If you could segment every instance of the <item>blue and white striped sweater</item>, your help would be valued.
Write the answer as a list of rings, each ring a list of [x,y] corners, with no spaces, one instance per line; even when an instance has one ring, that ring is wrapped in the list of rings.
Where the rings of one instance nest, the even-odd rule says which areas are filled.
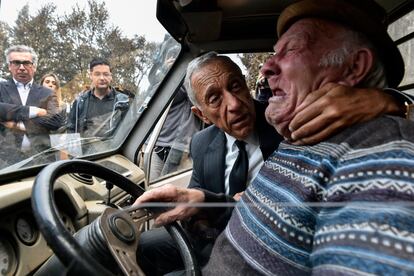
[[[406,203],[414,203],[414,124],[403,119],[391,117],[383,117],[348,129],[325,142],[309,147],[295,146],[285,143],[266,161],[258,176],[246,191],[233,215],[225,232],[227,239],[249,265],[259,273],[271,275],[295,275],[312,273],[330,275],[334,273],[346,274],[369,273],[385,275],[414,274],[414,208]]]

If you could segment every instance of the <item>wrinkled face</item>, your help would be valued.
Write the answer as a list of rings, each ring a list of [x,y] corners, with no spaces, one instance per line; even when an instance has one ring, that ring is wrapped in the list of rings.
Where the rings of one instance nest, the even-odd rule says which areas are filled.
[[[215,60],[210,62],[192,75],[191,83],[201,110],[204,121],[211,123],[237,139],[242,140],[251,134],[254,129],[256,115],[253,100],[250,94],[244,78],[234,65],[222,60]]]
[[[43,86],[44,86],[51,89],[51,90],[55,91],[57,87],[57,83],[54,77],[53,76],[49,76],[45,78],[43,82]]]
[[[314,19],[302,19],[293,24],[281,37],[274,47],[275,54],[267,60],[260,72],[267,78],[273,95],[269,100],[269,105],[266,110],[266,117],[269,123],[274,126],[279,133],[285,137],[290,138],[290,133],[288,126],[290,122],[296,113],[296,108],[301,104],[308,93],[321,87],[328,82],[339,82],[343,73],[343,66],[320,66],[320,59],[329,52],[338,48],[340,44],[334,36],[342,27],[324,20]]]
[[[109,65],[95,65],[90,72],[90,77],[92,82],[92,86],[96,88],[97,89],[106,89],[109,87],[112,80],[112,76]]]
[[[27,52],[11,52],[8,57],[9,61],[8,67],[14,79],[22,83],[26,84],[32,80],[36,71],[36,67],[34,66],[32,57],[31,53]]]

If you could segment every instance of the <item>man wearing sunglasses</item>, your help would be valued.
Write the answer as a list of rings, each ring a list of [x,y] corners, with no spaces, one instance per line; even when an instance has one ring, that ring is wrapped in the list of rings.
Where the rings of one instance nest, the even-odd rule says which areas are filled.
[[[50,146],[49,135],[50,131],[56,130],[61,126],[62,121],[58,112],[58,105],[56,95],[49,89],[34,83],[33,79],[35,74],[38,57],[35,51],[30,47],[23,45],[16,45],[6,49],[5,55],[9,70],[12,78],[5,82],[0,82],[0,138],[3,146],[0,152],[0,156],[5,155],[9,157],[0,159],[14,162],[46,149]],[[9,158],[14,155],[17,158]]]

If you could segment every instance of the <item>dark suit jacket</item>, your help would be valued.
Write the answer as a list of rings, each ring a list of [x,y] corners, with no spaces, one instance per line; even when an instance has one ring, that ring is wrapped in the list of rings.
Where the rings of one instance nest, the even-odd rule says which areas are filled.
[[[0,122],[8,121],[23,122],[26,128],[26,132],[17,131],[8,129],[0,125],[1,142],[6,143],[8,147],[14,148],[15,151],[20,149],[24,133],[28,137],[33,148],[37,152],[49,147],[49,134],[51,130],[57,130],[62,124],[62,117],[59,113],[58,104],[56,96],[51,90],[42,86],[33,83],[28,96],[25,107],[23,106],[16,86],[13,80],[0,83]],[[49,115],[43,117],[29,118],[29,106],[33,106],[46,109]]]
[[[224,132],[215,126],[211,126],[194,135],[190,147],[190,151],[193,161],[193,168],[192,177],[190,181],[189,188],[193,188],[202,189],[205,194],[205,202],[225,202],[234,201],[232,196],[225,195],[224,183],[226,146],[226,140]],[[208,259],[210,246],[218,235],[224,228],[227,223],[233,208],[209,208],[188,220],[183,221],[183,225],[186,229],[199,248],[203,260]],[[279,144],[284,139],[265,120],[264,112],[267,105],[255,101],[256,115],[256,122],[255,126],[259,139],[260,147],[263,157],[264,161],[276,150]]]
[[[190,181],[189,188],[200,188],[215,193],[224,193],[224,181],[226,146],[226,140],[224,132],[215,126],[211,126],[194,135],[190,147],[190,151],[193,162],[193,168],[192,177]],[[255,101],[256,115],[256,131],[259,138],[260,148],[262,152],[264,161],[275,150],[283,139],[275,130],[275,129],[266,122],[264,114],[266,105]]]

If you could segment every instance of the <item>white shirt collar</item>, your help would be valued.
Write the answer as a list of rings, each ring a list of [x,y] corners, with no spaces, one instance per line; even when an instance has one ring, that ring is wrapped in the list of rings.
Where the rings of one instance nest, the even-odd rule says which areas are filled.
[[[13,78],[14,84],[15,82],[16,87],[25,89],[29,89],[31,88],[33,83],[33,79],[29,82],[25,84],[22,83]]]
[[[243,140],[247,145],[251,145],[258,146],[259,144],[259,139],[257,134],[254,130],[247,138]],[[234,144],[237,139],[234,137],[225,132],[224,131],[227,141],[227,147],[233,150],[235,149],[235,148],[233,149],[233,145],[236,147],[235,144]]]

